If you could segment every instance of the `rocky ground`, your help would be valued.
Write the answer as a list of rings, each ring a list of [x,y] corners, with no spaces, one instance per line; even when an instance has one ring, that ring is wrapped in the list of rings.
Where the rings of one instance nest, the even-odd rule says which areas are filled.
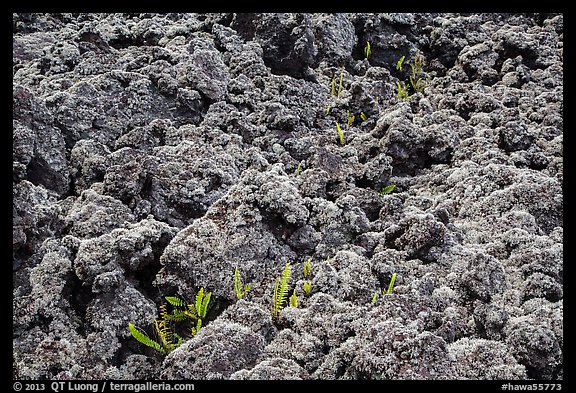
[[[13,377],[28,379],[563,379],[563,16],[547,14],[13,14]],[[165,356],[139,343],[129,334],[129,321],[154,338],[152,326],[166,295],[177,295],[191,302],[201,287],[213,293],[201,330]],[[299,307],[284,306],[277,319],[271,314],[275,281],[289,261],[292,267],[290,294],[296,289]],[[398,85],[406,87],[417,59],[423,59],[419,88],[407,87],[408,99],[398,97]],[[240,301],[233,290],[234,268],[252,288]],[[303,262],[311,258],[310,295],[304,294]],[[394,273],[398,275],[391,295],[383,295]],[[391,193],[381,194],[383,186],[397,185]]]

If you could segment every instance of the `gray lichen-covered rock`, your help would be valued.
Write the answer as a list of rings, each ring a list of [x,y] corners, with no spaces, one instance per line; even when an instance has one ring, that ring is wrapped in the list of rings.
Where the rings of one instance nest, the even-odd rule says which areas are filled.
[[[225,322],[215,322],[199,330],[198,334],[175,350],[164,360],[162,373],[160,377],[164,379],[228,379],[235,372],[253,363],[264,348],[264,338],[246,327],[235,323]]]
[[[551,13],[111,13],[13,13],[13,378],[18,379],[503,379],[563,379],[563,15]],[[193,307],[200,288],[212,293],[200,331],[192,336],[188,320],[168,323],[184,340],[167,356],[139,342],[129,333],[129,322],[155,340],[154,324],[169,296],[178,296]],[[288,262],[292,268],[288,294],[297,296],[297,306],[273,297],[275,284]],[[239,301],[234,289],[234,269],[251,288]],[[308,259],[313,267],[305,276],[303,266]],[[274,301],[282,308],[272,315]]]

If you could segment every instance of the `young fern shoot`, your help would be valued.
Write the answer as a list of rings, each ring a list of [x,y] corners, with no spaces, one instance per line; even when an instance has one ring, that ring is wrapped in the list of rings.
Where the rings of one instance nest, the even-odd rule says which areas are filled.
[[[290,307],[297,308],[298,306],[298,301],[296,293],[296,288],[294,288],[293,293],[290,297],[289,300]]]
[[[286,302],[288,296],[289,286],[291,275],[291,269],[289,261],[285,266],[285,267],[280,277],[277,278],[274,286],[273,303],[272,315],[274,319],[278,319],[280,311],[283,309]]]
[[[234,290],[238,300],[243,299],[246,294],[251,288],[250,284],[248,284],[244,285],[239,272],[238,267],[235,268],[234,277]],[[298,176],[300,168],[300,164],[299,163],[297,171],[296,176]]]
[[[162,345],[154,340],[151,339],[144,333],[137,328],[130,322],[128,325],[132,336],[139,342],[149,347],[150,347],[163,354],[166,354],[166,351]]]
[[[343,132],[338,122],[336,122],[337,134],[338,132],[339,140],[341,145],[345,145],[345,140]]]
[[[391,294],[393,289],[396,278],[397,273],[393,273],[391,280],[389,284],[388,288],[383,294],[387,295]]]

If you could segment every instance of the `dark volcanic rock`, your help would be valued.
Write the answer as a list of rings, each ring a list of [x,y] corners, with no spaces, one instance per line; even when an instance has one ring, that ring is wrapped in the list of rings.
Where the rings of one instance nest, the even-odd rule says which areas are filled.
[[[113,13],[13,13],[13,378],[18,379],[299,379],[563,379],[563,14],[433,13],[336,14],[288,13]],[[165,355],[141,344],[129,333],[128,322],[156,341],[154,321],[164,314],[165,297],[176,295],[194,307],[199,289],[212,294],[200,331],[193,335],[188,321],[169,321],[169,329],[183,339]],[[297,298],[297,307],[282,298],[278,314],[273,316],[275,283],[288,262],[292,272],[287,295]],[[250,290],[238,299],[233,278],[236,267]],[[395,272],[396,281],[391,294],[386,293]],[[311,261],[311,272],[303,273],[306,260]],[[409,97],[398,95],[403,82]],[[171,304],[166,313],[185,306]],[[394,184],[391,194],[381,191]]]

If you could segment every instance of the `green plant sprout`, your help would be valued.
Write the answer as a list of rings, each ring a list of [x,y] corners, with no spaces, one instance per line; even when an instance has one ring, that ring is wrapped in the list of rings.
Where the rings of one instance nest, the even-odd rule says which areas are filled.
[[[310,281],[304,281],[303,286],[304,291],[307,297],[308,295],[309,297],[311,290],[311,285],[312,285]]]
[[[312,270],[311,260],[310,258],[304,262],[303,267],[303,274],[305,279],[307,279],[311,276]],[[303,284],[303,287],[305,295],[308,296],[310,295],[311,287],[312,283],[310,281],[306,280],[305,280]]]
[[[274,319],[278,319],[280,311],[284,308],[284,305],[287,299],[291,274],[291,269],[289,261],[285,266],[285,267],[280,277],[277,278],[275,283],[273,297],[273,304],[272,315]]]
[[[368,59],[370,57],[371,53],[371,46],[369,41],[366,41],[366,46],[364,48],[364,54],[366,59]]]
[[[289,300],[290,307],[297,308],[298,308],[298,302],[296,292],[296,288],[294,288],[293,293],[290,297]]]
[[[311,263],[311,259],[310,258],[304,262],[303,267],[303,274],[305,278],[307,278],[311,275],[312,267]]]
[[[335,82],[334,77],[331,82],[331,95],[332,97],[335,96]]]
[[[367,116],[362,112],[360,112],[360,119],[361,117],[362,121],[366,121],[367,120]]]
[[[402,65],[404,61],[405,57],[406,56],[402,56],[397,62],[396,64],[396,68],[397,70],[402,71]]]
[[[341,145],[345,145],[345,140],[343,132],[338,122],[336,122],[337,134],[338,132],[339,140]]]
[[[158,341],[153,340],[131,323],[128,324],[129,330],[132,336],[139,342],[154,349],[160,353],[166,355],[180,346],[183,340],[181,336],[174,332],[173,324],[185,321],[188,318],[196,321],[196,324],[191,326],[191,334],[194,335],[199,331],[202,325],[202,319],[205,318],[211,297],[211,291],[204,295],[204,288],[201,288],[197,293],[194,305],[188,304],[182,299],[176,296],[166,296],[165,299],[173,308],[170,314],[167,310],[166,304],[160,305],[160,318],[154,321],[155,334],[158,338]]]
[[[429,80],[424,81],[422,78],[423,69],[425,61],[423,56],[421,54],[417,54],[414,58],[413,62],[409,63],[411,71],[407,81],[400,82],[396,81],[398,91],[397,94],[397,98],[405,101],[410,99],[412,95],[410,91],[418,93],[423,93],[428,81]],[[396,64],[396,69],[402,72],[402,65],[406,56],[402,56]]]
[[[397,98],[405,101],[410,99],[411,96],[410,96],[408,88],[404,82],[399,83],[401,82],[396,81],[398,91],[397,92]]]
[[[329,103],[326,111],[326,115],[328,115],[330,112],[331,108],[331,104]]]
[[[137,328],[131,323],[129,323],[128,326],[132,336],[138,341],[143,344],[154,349],[162,354],[166,354],[167,350],[159,343],[154,340],[150,339],[147,335]]]
[[[352,126],[353,124],[355,119],[355,115],[351,114],[353,115],[349,116],[347,122],[348,126]]]
[[[234,290],[238,300],[243,299],[246,294],[251,288],[250,284],[246,284],[245,286],[240,276],[239,270],[237,266],[235,269],[234,276]],[[296,177],[299,173],[300,165],[299,163],[296,175]]]
[[[388,288],[385,293],[382,294],[384,295],[390,295],[392,292],[396,278],[397,273],[395,271],[392,276]]]
[[[397,185],[391,184],[384,187],[382,188],[379,194],[383,196],[391,193],[395,190],[396,186]]]
[[[389,295],[392,293],[394,285],[396,278],[397,273],[395,271],[392,276],[388,287],[386,291],[383,290],[382,293],[383,297],[385,295]],[[378,298],[378,291],[374,292],[371,302],[371,304],[375,304]]]

